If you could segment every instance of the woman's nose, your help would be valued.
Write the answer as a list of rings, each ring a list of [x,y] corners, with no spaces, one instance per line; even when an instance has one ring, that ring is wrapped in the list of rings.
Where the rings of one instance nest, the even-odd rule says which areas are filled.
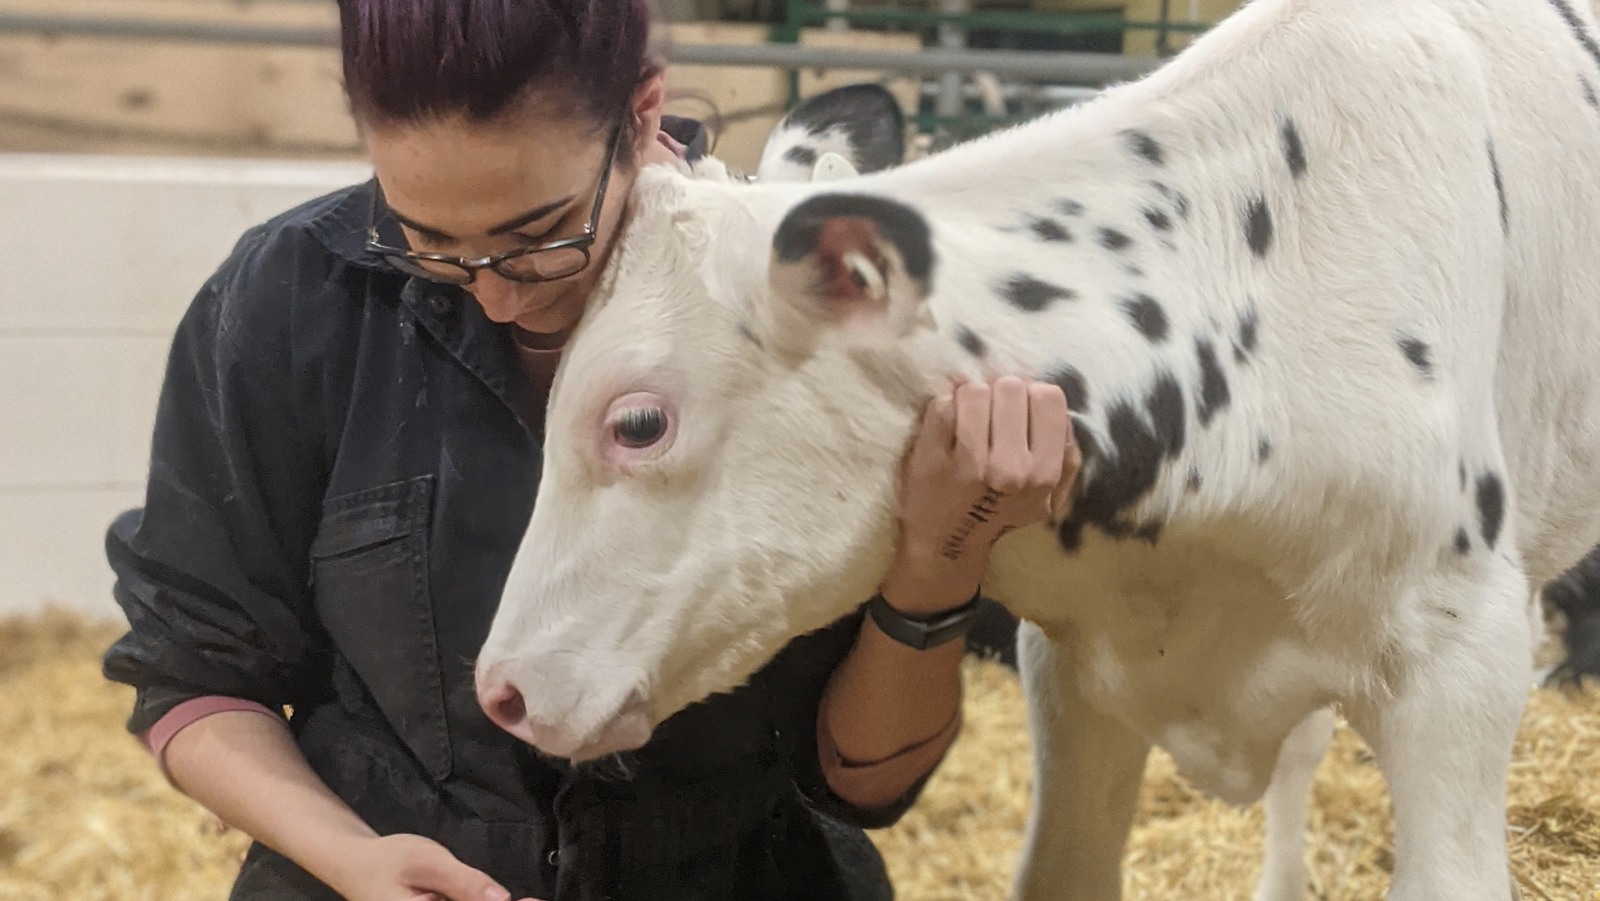
[[[469,290],[490,320],[502,324],[514,321],[525,302],[525,286],[511,281],[490,270],[479,271]]]

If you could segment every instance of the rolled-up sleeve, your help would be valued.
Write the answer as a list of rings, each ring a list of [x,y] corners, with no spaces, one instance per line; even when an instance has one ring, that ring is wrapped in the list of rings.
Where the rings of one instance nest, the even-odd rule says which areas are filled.
[[[106,536],[106,552],[115,577],[113,592],[130,628],[103,656],[104,677],[136,688],[136,703],[126,726],[141,735],[177,705],[201,696],[218,695],[254,701],[275,710],[320,696],[326,681],[325,645],[310,608],[306,560],[321,489],[320,443],[309,439],[296,370],[300,365],[293,340],[297,286],[316,275],[303,238],[259,229],[247,234],[193,300],[177,330],[170,351],[156,418],[144,506],[115,518]]]
[[[959,719],[928,744],[933,753],[910,764],[913,769],[926,771],[898,796],[872,806],[854,803],[840,796],[829,783],[828,770],[839,771],[838,761],[831,759],[836,753],[824,736],[819,736],[818,722],[828,681],[854,645],[864,619],[864,607],[822,629],[798,638],[784,651],[783,669],[784,691],[797,717],[788,720],[786,733],[791,743],[788,752],[795,764],[797,788],[813,807],[845,823],[869,830],[894,826],[917,801],[959,726]],[[891,767],[897,770],[906,763],[898,755]],[[884,770],[876,769],[867,776],[882,775]]]

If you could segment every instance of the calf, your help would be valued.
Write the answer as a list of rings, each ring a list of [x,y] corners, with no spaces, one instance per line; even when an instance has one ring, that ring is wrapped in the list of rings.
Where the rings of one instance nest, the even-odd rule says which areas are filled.
[[[789,640],[849,612],[875,591],[893,550],[897,466],[922,405],[951,378],[1020,373],[1054,380],[1068,395],[1086,464],[1064,520],[1012,533],[997,545],[984,590],[1026,620],[1018,639],[1037,767],[1017,894],[1027,898],[1114,899],[1146,753],[1159,744],[1197,786],[1236,804],[1267,797],[1269,850],[1259,898],[1300,898],[1303,797],[1338,706],[1371,745],[1390,787],[1397,826],[1392,898],[1498,899],[1510,896],[1503,810],[1509,754],[1531,678],[1529,597],[1600,538],[1600,45],[1592,12],[1566,0],[1254,0],[1155,73],[1076,108],[899,168],[842,182],[749,184],[709,160],[692,172],[646,171],[637,184],[630,228],[554,382],[541,494],[479,664],[488,697],[519,689],[527,709],[519,730],[549,752],[582,759],[638,744],[651,724],[745,679]]]
[[[1561,614],[1565,625],[1565,657],[1551,673],[1550,681],[1557,684],[1578,683],[1588,680],[1600,681],[1600,547],[1596,547],[1576,566],[1545,586],[1544,595]]]

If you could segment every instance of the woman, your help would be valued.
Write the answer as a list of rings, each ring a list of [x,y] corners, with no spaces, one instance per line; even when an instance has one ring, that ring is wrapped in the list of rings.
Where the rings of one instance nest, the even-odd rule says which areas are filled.
[[[115,521],[107,545],[130,630],[106,655],[106,675],[139,690],[129,729],[144,739],[174,785],[255,839],[233,891],[233,899],[354,899],[891,898],[881,859],[860,830],[893,822],[911,804],[959,726],[959,640],[916,651],[859,614],[795,642],[744,689],[691,708],[663,725],[649,746],[613,764],[578,767],[542,757],[495,727],[476,706],[471,668],[537,493],[544,403],[556,364],[626,218],[626,198],[639,167],[695,145],[694,129],[662,134],[662,74],[648,56],[646,0],[341,0],[345,86],[377,176],[374,183],[329,194],[252,229],[192,303],[175,338],[158,414],[146,506]],[[1060,390],[1012,381],[961,387],[934,406],[907,460],[900,555],[882,589],[893,616],[913,620],[961,607],[974,595],[990,544],[1004,528],[1043,519],[1050,490],[1076,473]],[[1027,475],[955,560],[934,554],[997,472]]]

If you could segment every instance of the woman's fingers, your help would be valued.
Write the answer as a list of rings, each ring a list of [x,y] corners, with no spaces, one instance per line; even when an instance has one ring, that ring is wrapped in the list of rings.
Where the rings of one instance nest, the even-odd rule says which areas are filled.
[[[985,475],[990,443],[991,387],[986,383],[967,382],[957,386],[954,396],[954,430],[955,444],[953,452],[958,479],[980,479]]]
[[[1027,383],[1020,378],[1006,377],[996,381],[991,390],[990,446],[984,472],[986,487],[1003,496],[1017,495],[1028,490],[1032,465],[1029,445],[1030,409]]]
[[[1071,423],[1064,393],[1054,384],[1038,382],[1027,386],[1027,402],[1029,417],[1030,480],[1034,486],[1056,488],[1063,470],[1063,457],[1071,440]]]

